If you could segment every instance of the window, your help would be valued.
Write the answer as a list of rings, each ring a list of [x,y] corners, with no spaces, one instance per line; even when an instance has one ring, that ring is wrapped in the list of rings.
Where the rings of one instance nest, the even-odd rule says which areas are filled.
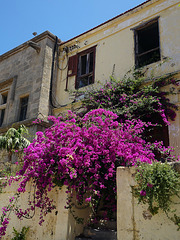
[[[135,63],[136,67],[141,67],[160,60],[160,50],[159,33],[158,18],[155,19],[150,21],[134,29],[135,39]]]
[[[6,114],[8,117],[9,106],[8,107],[7,102],[10,102],[11,98],[11,94],[10,96],[8,96],[10,92],[12,93],[12,91],[10,91],[10,90],[12,86],[12,84],[14,80],[14,78],[10,78],[10,79],[5,80],[1,82],[0,83],[0,126],[5,125],[3,126],[7,125],[8,121],[8,118],[7,119]]]
[[[94,78],[95,60],[95,47],[92,48],[83,52],[78,55],[78,68],[76,82],[76,88],[80,88],[91,84],[94,83]]]
[[[2,94],[1,95],[1,106],[0,121],[0,126],[2,126],[4,119],[6,106],[8,93],[7,92]]]
[[[28,105],[28,101],[29,97],[27,96],[20,99],[20,112],[19,121],[22,121],[26,119],[27,109]]]
[[[96,46],[95,46],[88,49],[73,56],[69,57],[68,64],[68,77],[74,76],[75,74],[76,78],[75,87],[77,89],[91,84],[94,83],[95,64],[95,54]],[[66,84],[66,90],[67,88],[67,82]],[[67,81],[68,83],[68,78]]]

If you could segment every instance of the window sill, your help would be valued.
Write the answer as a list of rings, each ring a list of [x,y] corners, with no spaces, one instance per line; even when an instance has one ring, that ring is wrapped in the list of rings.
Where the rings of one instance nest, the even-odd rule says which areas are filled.
[[[94,83],[94,82],[90,84],[88,84],[88,85],[76,88],[75,90],[84,89],[88,87],[93,85]]]
[[[154,65],[159,64],[162,62],[162,59],[160,59],[156,61],[148,64],[147,65],[139,66],[135,66],[135,69],[143,69],[147,67],[148,68]]]
[[[1,105],[0,106],[0,110],[2,110],[6,108],[6,103]]]

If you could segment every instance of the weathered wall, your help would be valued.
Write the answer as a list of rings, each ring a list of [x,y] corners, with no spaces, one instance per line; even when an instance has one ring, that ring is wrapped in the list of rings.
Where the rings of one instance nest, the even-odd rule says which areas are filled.
[[[51,213],[50,213],[45,217],[45,221],[41,227],[38,223],[39,222],[38,213],[39,212],[36,208],[36,216],[29,220],[25,219],[21,220],[16,219],[18,218],[13,214],[10,215],[10,223],[7,229],[7,234],[1,240],[10,240],[13,236],[12,231],[14,226],[16,230],[21,231],[22,227],[26,226],[27,227],[29,226],[30,228],[27,235],[27,240],[74,240],[75,236],[78,236],[82,232],[83,228],[82,224],[77,224],[72,216],[72,214],[66,209],[64,207],[66,204],[67,196],[66,191],[66,187],[63,187],[61,191],[57,188],[54,188],[54,190],[50,192],[49,196],[53,199],[56,206],[57,206],[55,210]],[[6,187],[0,195],[0,209],[8,204],[9,197],[14,196],[18,187],[18,183],[14,183],[10,186]],[[26,192],[21,194],[21,197],[18,203],[22,209],[26,207],[28,196],[28,191],[30,191],[30,184],[29,184]],[[83,217],[85,219],[85,223],[89,213],[87,208],[85,209],[75,209],[77,216]],[[34,191],[31,189],[32,193]]]
[[[68,52],[68,57],[73,56],[93,46],[96,46],[95,71],[95,83],[83,88],[78,89],[80,90],[89,91],[93,88],[99,88],[101,84],[109,80],[109,76],[113,74],[114,77],[118,79],[124,76],[129,70],[133,68],[135,64],[134,41],[134,32],[132,29],[158,16],[159,18],[160,53],[161,57],[160,61],[144,66],[143,69],[146,73],[147,80],[152,75],[156,77],[166,74],[173,73],[177,73],[177,79],[180,79],[179,70],[180,72],[180,51],[179,38],[180,26],[175,23],[180,22],[180,12],[179,1],[175,0],[156,0],[146,3],[146,4],[124,14],[98,27],[71,40],[66,42],[60,46],[60,56],[59,61],[61,70],[59,70],[58,75],[56,94],[58,102],[62,105],[67,105],[64,107],[54,109],[54,115],[58,116],[62,112],[76,108],[76,104],[70,104],[74,99],[70,92],[75,91],[75,76],[68,77],[68,88],[69,92],[65,91],[67,80],[67,60],[66,53],[62,51],[64,47],[70,47],[76,44],[80,47]],[[180,149],[180,133],[180,112],[177,112],[177,116],[176,119],[169,128],[169,138],[171,146],[175,147],[175,152],[178,156]],[[180,95],[172,96],[172,101],[178,105],[180,102]]]
[[[151,218],[148,218],[149,214],[148,214],[146,205],[138,204],[136,199],[132,196],[132,187],[136,185],[134,178],[135,169],[131,168],[122,167],[118,167],[117,170],[117,239],[120,240],[164,240],[180,240],[180,231],[177,231],[177,227],[167,217],[164,213],[160,212],[156,215]],[[180,206],[176,204],[177,210],[178,208],[177,215],[180,215]]]
[[[113,72],[114,77],[117,78],[123,77],[129,70],[133,68],[135,64],[134,41],[134,32],[132,29],[154,18],[159,16],[159,34],[160,38],[161,60],[155,63],[147,65],[147,78],[152,72],[156,76],[173,72],[179,71],[180,67],[180,55],[179,36],[180,26],[176,23],[180,21],[180,8],[178,5],[179,1],[175,0],[156,0],[148,2],[144,5],[118,17],[92,30],[77,37],[70,41],[66,42],[60,46],[60,68],[64,70],[59,70],[56,94],[59,103],[63,105],[72,102],[69,92],[65,91],[67,78],[67,61],[66,54],[63,50],[63,48],[72,46],[76,44],[80,47],[68,52],[68,58],[93,46],[96,46],[95,70],[95,84],[92,85],[85,88],[81,88],[80,90],[91,89],[91,87],[99,87],[98,81],[103,82],[108,81]],[[75,76],[68,77],[68,90],[71,91],[75,90]],[[169,62],[162,64],[163,60],[169,58]],[[57,109],[54,113],[58,113]]]
[[[147,211],[147,205],[138,204],[136,199],[132,195],[132,187],[135,186],[134,176],[135,170],[132,168],[119,167],[117,170],[117,236],[118,236],[117,240],[155,240],[153,239],[162,240],[179,240],[180,236],[180,232],[177,231],[177,227],[169,220],[165,214],[160,211],[159,213],[151,218]],[[49,240],[72,240],[82,232],[83,226],[76,223],[70,212],[64,208],[67,199],[66,190],[64,186],[61,191],[56,187],[50,194],[54,201],[57,208],[45,217],[45,221],[41,227],[38,224],[38,211],[33,219],[27,220],[25,219],[21,220],[17,220],[16,216],[12,215],[10,217],[10,223],[7,230],[7,235],[1,239],[3,240],[9,240],[13,237],[12,230],[14,226],[20,232],[23,226],[29,226],[30,229],[27,235],[27,240],[36,240],[40,239]],[[11,197],[15,194],[18,184],[16,183],[6,188],[0,195],[0,209],[7,205],[9,197]],[[19,203],[22,208],[26,206],[28,196],[28,192],[30,189],[30,184],[27,188],[27,192],[22,194]],[[77,215],[87,220],[89,215],[89,209],[79,209],[75,209]],[[177,216],[180,212],[180,205],[176,205],[178,209]]]
[[[10,51],[0,56],[0,94],[4,89],[6,87],[8,91],[8,96],[5,113],[5,117],[2,125],[3,127],[11,124],[15,122],[19,121],[20,107],[20,98],[29,95],[28,107],[27,112],[26,118],[31,119],[39,117],[47,117],[49,113],[49,94],[51,73],[52,61],[52,53],[54,45],[54,39],[50,37],[48,31],[31,40],[37,43],[41,49],[39,53],[36,52],[36,50],[29,46],[27,42]]]

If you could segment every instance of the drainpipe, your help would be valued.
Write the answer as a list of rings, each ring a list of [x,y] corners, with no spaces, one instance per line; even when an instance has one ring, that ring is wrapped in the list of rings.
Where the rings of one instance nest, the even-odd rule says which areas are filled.
[[[52,98],[52,91],[53,81],[54,71],[54,67],[55,55],[57,47],[58,38],[56,35],[56,38],[53,51],[52,65],[51,70],[50,86],[49,98],[51,106],[54,108],[56,108],[58,107],[54,105]]]

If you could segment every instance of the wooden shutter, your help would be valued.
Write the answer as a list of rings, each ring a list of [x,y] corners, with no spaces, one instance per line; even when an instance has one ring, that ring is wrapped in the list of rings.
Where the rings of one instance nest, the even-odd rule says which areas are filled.
[[[77,74],[77,55],[75,55],[70,57],[69,56],[68,65],[68,77],[73,76]]]

